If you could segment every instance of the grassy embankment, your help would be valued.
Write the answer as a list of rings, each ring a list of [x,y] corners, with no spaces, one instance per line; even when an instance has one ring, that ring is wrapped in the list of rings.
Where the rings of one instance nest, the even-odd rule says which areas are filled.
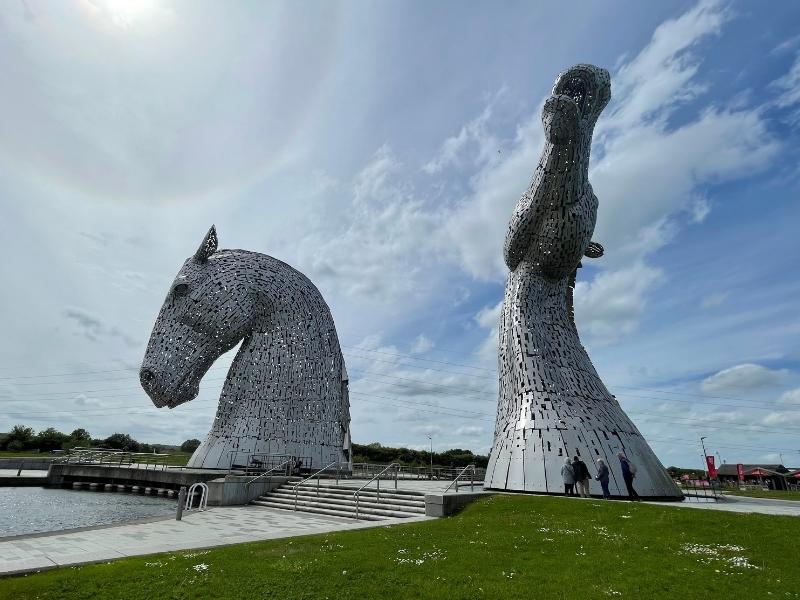
[[[761,490],[728,490],[724,490],[724,494],[728,495],[761,498],[796,501],[800,501],[800,491]]]
[[[68,568],[0,581],[0,599],[127,598],[228,598],[244,599],[343,598],[504,598],[707,598],[800,597],[800,572],[797,568],[796,550],[800,532],[800,519],[624,503],[521,496],[495,496],[471,505],[455,517],[422,523],[246,544],[203,551],[182,551],[77,568]]]
[[[0,451],[0,458],[28,458],[53,459],[66,456],[65,454],[61,454],[39,453],[31,451]],[[178,452],[168,453],[167,464],[177,466],[184,466],[191,455],[191,453]]]

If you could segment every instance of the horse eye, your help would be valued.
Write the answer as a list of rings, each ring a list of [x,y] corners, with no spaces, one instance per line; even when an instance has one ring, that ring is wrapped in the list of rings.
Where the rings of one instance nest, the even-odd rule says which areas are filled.
[[[174,296],[184,296],[188,294],[189,288],[188,284],[185,283],[181,283],[174,286],[173,291]]]

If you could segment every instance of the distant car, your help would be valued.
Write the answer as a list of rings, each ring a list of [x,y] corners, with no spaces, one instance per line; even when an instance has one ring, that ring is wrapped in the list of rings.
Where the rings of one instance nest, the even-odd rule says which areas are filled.
[[[59,449],[55,449],[57,450],[51,450],[51,454],[57,455],[58,454],[62,454],[66,451]]]

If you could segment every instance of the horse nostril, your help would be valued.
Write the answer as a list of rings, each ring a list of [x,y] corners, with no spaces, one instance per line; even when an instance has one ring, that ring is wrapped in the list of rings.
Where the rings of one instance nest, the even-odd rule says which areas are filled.
[[[155,379],[155,375],[150,369],[143,368],[140,372],[140,379],[143,385],[148,385],[152,383]]]

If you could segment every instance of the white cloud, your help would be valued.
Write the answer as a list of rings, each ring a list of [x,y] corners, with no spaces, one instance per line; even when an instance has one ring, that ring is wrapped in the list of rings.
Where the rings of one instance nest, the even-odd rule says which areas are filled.
[[[479,426],[463,426],[456,429],[453,433],[458,436],[481,436],[486,432],[486,428]]]
[[[443,142],[439,151],[436,156],[421,168],[430,175],[438,173],[447,167],[453,165],[460,166],[466,162],[481,164],[494,161],[500,147],[500,140],[490,132],[488,126],[493,113],[495,102],[506,92],[503,87],[490,101],[484,110],[479,116],[463,126],[457,135],[448,138]]]
[[[495,364],[497,360],[498,350],[499,328],[500,317],[502,312],[503,302],[501,301],[493,306],[488,306],[481,309],[475,317],[475,320],[479,326],[490,331],[487,336],[479,347],[476,353],[480,360],[486,364]]]
[[[800,53],[798,53],[789,72],[773,82],[772,87],[779,91],[779,95],[776,100],[777,107],[790,107],[800,103]]]
[[[692,204],[689,210],[692,223],[697,224],[702,223],[711,211],[711,203],[707,198],[699,197]]]
[[[716,292],[718,293],[713,293],[706,296],[702,299],[701,304],[702,308],[707,309],[719,307],[729,296],[731,292]]]
[[[761,422],[765,425],[788,427],[800,426],[800,411],[786,412],[777,411],[768,413]]]
[[[441,434],[443,430],[441,426],[437,425],[432,425],[428,424],[430,425],[415,426],[411,428],[412,432],[424,435],[437,436]]]
[[[787,370],[774,370],[757,364],[747,363],[722,370],[703,380],[700,386],[703,391],[709,393],[727,392],[734,393],[746,392],[779,385],[787,375]]]
[[[337,185],[319,196],[298,227],[304,227],[307,232],[298,248],[299,261],[313,281],[319,281],[353,299],[369,297],[393,302],[385,308],[392,310],[406,308],[436,290],[432,282],[441,282],[443,278],[432,275],[449,255],[439,235],[444,215],[441,210],[429,209],[417,196],[413,187],[404,176],[402,165],[388,146],[382,146],[356,176],[350,186]],[[337,195],[334,202],[329,197],[330,191]]]
[[[796,389],[789,390],[783,393],[778,399],[779,404],[800,406],[800,388],[794,388]]]
[[[663,277],[659,270],[645,265],[640,262],[618,270],[601,272],[590,282],[578,281],[575,287],[574,300],[576,322],[582,331],[586,331],[599,343],[607,343],[632,332],[637,325],[646,307],[646,295],[658,282]]]
[[[435,347],[435,343],[423,334],[419,334],[415,339],[410,351],[413,354],[423,354],[429,351]]]

